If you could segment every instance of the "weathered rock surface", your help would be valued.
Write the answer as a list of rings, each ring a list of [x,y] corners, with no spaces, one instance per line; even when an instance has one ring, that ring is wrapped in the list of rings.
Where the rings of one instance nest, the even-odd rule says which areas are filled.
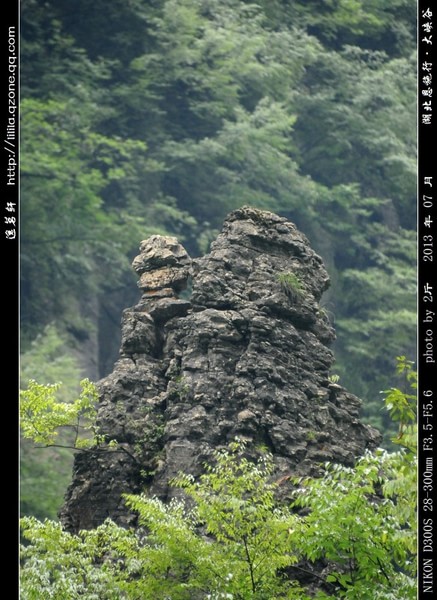
[[[278,477],[316,472],[319,464],[327,460],[350,464],[369,447],[377,446],[379,434],[359,421],[360,400],[328,378],[334,359],[329,346],[335,334],[319,302],[330,281],[320,257],[312,250],[307,239],[288,221],[272,213],[245,207],[230,214],[208,255],[193,261],[175,238],[155,236],[141,243],[139,256],[133,262],[143,294],[138,304],[123,313],[120,358],[111,374],[100,382],[99,426],[109,439],[117,439],[120,451],[78,454],[62,517],[65,525],[74,530],[96,526],[109,516],[123,524],[131,519],[120,495],[145,490],[166,500],[175,492],[168,483],[181,470],[199,475],[213,448],[225,445],[237,436],[247,439],[255,447],[263,444],[274,454]],[[189,282],[193,286],[190,300],[177,297]]]

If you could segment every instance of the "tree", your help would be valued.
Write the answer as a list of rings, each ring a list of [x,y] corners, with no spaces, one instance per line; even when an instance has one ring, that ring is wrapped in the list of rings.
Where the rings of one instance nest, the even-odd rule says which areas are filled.
[[[22,515],[33,515],[40,519],[48,518],[55,519],[62,502],[64,494],[71,477],[73,454],[68,448],[52,448],[45,450],[35,447],[31,440],[25,439],[22,434],[20,442],[20,509]],[[57,398],[65,403],[79,393],[78,381],[84,376],[75,352],[69,345],[66,337],[60,334],[55,324],[51,322],[32,343],[26,352],[22,353],[20,368],[20,388],[25,389],[29,380],[41,380],[52,383],[63,381],[57,392]],[[63,444],[69,445],[71,441],[66,432],[60,432],[59,436]]]
[[[46,324],[47,316],[53,320],[66,321],[70,330],[75,327],[87,336],[89,324],[72,316],[82,313],[80,309],[86,299],[92,297],[100,286],[113,284],[125,269],[128,262],[124,252],[132,246],[132,231],[139,239],[142,221],[129,211],[135,192],[129,189],[133,174],[138,169],[147,169],[144,160],[145,145],[141,142],[112,139],[89,131],[101,109],[84,94],[66,101],[24,99],[22,106],[22,117],[25,121],[27,134],[23,144],[22,177],[22,192],[26,200],[23,207],[21,270],[22,280],[22,319],[27,332],[34,330],[29,322]],[[120,179],[125,180],[125,206],[104,206],[102,196],[105,189],[115,186]],[[69,294],[72,284],[81,292]]]
[[[297,481],[300,486],[294,506],[309,508],[310,514],[302,518],[298,534],[299,541],[297,545],[304,556],[311,561],[324,560],[331,564],[330,572],[325,581],[334,584],[333,592],[319,594],[320,598],[337,598],[358,599],[368,597],[386,599],[398,597],[415,599],[416,595],[416,585],[414,497],[415,493],[414,478],[406,476],[407,471],[414,472],[417,467],[414,460],[406,453],[392,455],[382,450],[373,455],[368,452],[352,470],[340,465],[326,464],[323,478]]]
[[[127,504],[139,514],[139,530],[124,530],[109,520],[94,531],[82,531],[77,536],[64,533],[60,525],[49,521],[41,523],[32,518],[23,518],[23,535],[30,544],[23,549],[22,593],[25,600],[50,592],[52,598],[127,598],[162,599],[227,598],[264,600],[268,598],[307,598],[297,584],[280,573],[297,560],[290,546],[290,531],[298,517],[275,504],[274,493],[275,485],[269,482],[273,464],[270,455],[263,455],[256,465],[244,457],[245,447],[244,443],[234,443],[229,449],[215,452],[216,465],[208,470],[197,483],[188,475],[181,475],[174,485],[183,489],[191,500],[190,505],[182,500],[173,500],[167,505],[156,499],[144,496],[127,496]]]
[[[80,383],[82,390],[78,398],[70,403],[57,400],[56,393],[61,384],[57,383],[42,385],[33,380],[29,380],[28,387],[20,392],[20,424],[24,437],[46,447],[55,446],[61,428],[69,428],[73,434],[73,438],[71,442],[71,448],[76,449],[86,448],[97,445],[102,442],[95,425],[96,415],[97,391],[95,385],[85,378]],[[87,435],[88,431],[94,435]]]
[[[174,482],[195,502],[197,519],[214,541],[205,581],[211,592],[236,599],[287,597],[302,597],[297,585],[284,576],[283,570],[298,561],[289,534],[295,525],[296,517],[275,501],[275,484],[270,481],[274,466],[272,456],[268,454],[261,455],[255,464],[245,457],[246,444],[238,440],[227,449],[213,453],[215,466],[206,466],[206,472],[197,483],[189,474],[182,475]]]
[[[276,500],[277,487],[284,481],[272,482],[274,463],[272,455],[263,452],[255,463],[247,458],[248,446],[238,439],[226,449],[214,451],[213,462],[197,482],[188,474],[182,474],[172,483],[186,495],[167,504],[145,495],[127,496],[125,501],[139,516],[139,528],[125,529],[108,520],[95,530],[72,535],[63,531],[60,524],[26,517],[22,520],[23,535],[28,544],[22,550],[22,596],[25,600],[48,596],[56,600],[81,598],[166,600],[212,599],[259,600],[284,598],[307,600],[309,592],[294,579],[304,560],[321,584],[315,598],[327,600],[342,597],[350,600],[368,597],[389,600],[395,598],[415,599],[416,547],[415,533],[416,461],[414,441],[415,413],[412,395],[393,388],[386,396],[387,409],[401,424],[397,440],[404,448],[393,454],[380,450],[360,458],[354,468],[327,464],[321,478],[294,479],[294,501],[289,508]],[[415,376],[410,364],[402,357],[398,367],[414,388]],[[322,560],[325,567],[320,575],[313,566]],[[46,423],[50,433],[52,424],[50,418]]]
[[[385,391],[385,406],[392,420],[399,423],[398,435],[391,440],[402,448],[399,452],[389,453],[384,450],[365,454],[352,469],[336,464],[326,464],[324,476],[320,479],[308,478],[295,481],[300,486],[294,506],[310,508],[310,514],[302,518],[299,545],[304,555],[312,561],[323,558],[334,563],[334,568],[326,579],[336,586],[336,597],[356,599],[367,597],[371,590],[371,598],[386,599],[398,597],[416,599],[417,549],[417,449],[416,400],[417,374],[413,369],[413,363],[401,355],[397,360],[397,373],[405,377],[407,388],[403,391],[395,387]],[[332,597],[321,593],[320,598]]]

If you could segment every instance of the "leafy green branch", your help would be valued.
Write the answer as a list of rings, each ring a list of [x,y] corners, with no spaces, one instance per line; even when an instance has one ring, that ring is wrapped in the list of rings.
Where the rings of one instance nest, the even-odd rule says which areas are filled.
[[[84,379],[80,382],[81,390],[78,398],[71,402],[58,401],[57,394],[61,387],[60,383],[42,385],[33,380],[29,381],[27,389],[20,390],[20,426],[24,437],[43,447],[56,447],[69,448],[82,451],[95,450],[107,443],[107,447],[114,450],[119,446],[115,440],[107,441],[107,436],[101,433],[96,423],[98,394],[96,386],[88,379]],[[72,443],[58,443],[60,430],[69,430],[72,435]]]
[[[417,428],[416,420],[417,416],[417,373],[413,368],[414,363],[410,361],[404,356],[397,356],[396,373],[402,376],[404,381],[403,390],[393,387],[382,392],[385,395],[384,400],[385,406],[390,415],[391,421],[399,423],[398,432],[397,436],[391,440],[397,444],[413,450],[417,450],[417,442],[416,438]]]

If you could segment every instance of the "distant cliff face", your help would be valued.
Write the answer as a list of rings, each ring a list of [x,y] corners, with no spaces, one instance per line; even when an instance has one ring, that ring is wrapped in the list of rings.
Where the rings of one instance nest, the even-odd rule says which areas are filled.
[[[76,457],[72,482],[61,517],[65,525],[72,530],[95,527],[108,516],[124,524],[131,519],[120,494],[146,491],[165,499],[175,493],[168,483],[180,470],[199,475],[213,448],[226,445],[237,436],[247,439],[253,447],[266,446],[275,456],[278,476],[316,473],[319,464],[327,460],[350,464],[369,447],[377,445],[380,434],[359,422],[359,400],[329,378],[334,357],[328,347],[335,334],[319,302],[330,281],[320,257],[312,250],[307,239],[289,221],[274,214],[245,207],[230,214],[208,255],[193,261],[174,237],[153,236],[141,243],[139,256],[133,261],[142,294],[139,304],[123,312],[120,357],[111,374],[100,382],[99,425],[109,438],[118,440],[121,451],[80,454]]]

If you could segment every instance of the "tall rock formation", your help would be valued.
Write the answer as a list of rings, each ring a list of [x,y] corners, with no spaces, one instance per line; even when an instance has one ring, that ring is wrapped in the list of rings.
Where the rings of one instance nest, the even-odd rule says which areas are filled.
[[[98,423],[103,433],[120,444],[117,452],[99,451],[76,455],[73,478],[62,514],[63,523],[72,530],[95,527],[108,516],[123,524],[133,519],[123,504],[122,494],[144,491],[166,500],[176,493],[168,483],[180,470],[199,475],[213,448],[226,445],[237,436],[249,440],[251,447],[266,446],[275,457],[278,478],[293,474],[315,474],[320,463],[329,460],[351,465],[364,450],[379,443],[379,434],[359,421],[360,401],[329,377],[334,359],[329,346],[335,334],[319,302],[330,281],[320,257],[311,248],[307,239],[287,220],[269,212],[244,207],[228,215],[222,231],[206,256],[192,260],[174,237],[153,236],[141,243],[139,256],[133,261],[142,294],[139,304],[123,312],[120,357],[111,374],[99,383],[100,397]]]

